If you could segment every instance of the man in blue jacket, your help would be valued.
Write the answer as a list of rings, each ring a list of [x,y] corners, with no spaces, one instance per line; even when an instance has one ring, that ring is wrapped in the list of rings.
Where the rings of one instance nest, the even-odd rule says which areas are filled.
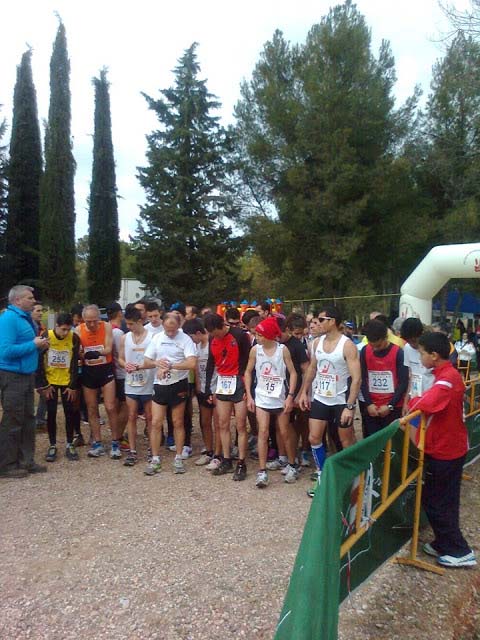
[[[24,285],[17,285],[10,290],[8,298],[9,302],[7,310],[0,315],[0,399],[3,410],[3,416],[0,425],[0,477],[21,478],[29,474],[46,471],[46,467],[34,463],[35,443],[34,381],[39,352],[48,348],[48,339],[37,336],[30,313],[35,305],[35,299],[32,288]]]

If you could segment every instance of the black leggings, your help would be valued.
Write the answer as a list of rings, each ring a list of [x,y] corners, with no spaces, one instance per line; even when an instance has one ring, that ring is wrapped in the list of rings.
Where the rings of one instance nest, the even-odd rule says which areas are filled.
[[[80,425],[80,411],[75,407],[75,403],[68,401],[64,393],[67,386],[51,385],[53,392],[53,396],[47,400],[47,423],[50,445],[56,445],[56,439],[57,429],[56,420],[58,401],[58,392],[60,394],[65,416],[65,425],[66,429],[67,443],[73,443],[74,431],[78,433]]]

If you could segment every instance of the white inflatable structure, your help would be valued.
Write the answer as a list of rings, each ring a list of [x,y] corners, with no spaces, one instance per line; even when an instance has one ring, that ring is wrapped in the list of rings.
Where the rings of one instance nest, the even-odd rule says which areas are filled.
[[[430,324],[432,320],[432,299],[450,278],[480,278],[480,243],[465,244],[447,245],[434,247],[420,263],[403,284],[401,288],[400,307],[399,315],[403,318],[418,317],[424,324]]]

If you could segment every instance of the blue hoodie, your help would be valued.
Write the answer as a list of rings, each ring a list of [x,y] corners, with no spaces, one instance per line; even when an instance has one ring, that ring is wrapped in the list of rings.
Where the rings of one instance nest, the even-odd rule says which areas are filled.
[[[30,374],[35,372],[38,366],[38,349],[33,341],[36,336],[33,323],[30,314],[13,305],[9,305],[6,311],[0,315],[0,370],[8,371],[23,374]]]

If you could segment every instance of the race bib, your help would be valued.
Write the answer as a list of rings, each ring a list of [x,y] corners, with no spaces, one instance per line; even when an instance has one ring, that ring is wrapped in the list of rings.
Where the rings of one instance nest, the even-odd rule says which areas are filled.
[[[226,376],[218,375],[216,389],[215,393],[221,395],[234,395],[236,388],[236,376]]]
[[[336,383],[336,376],[333,374],[320,373],[317,377],[317,383],[315,391],[316,394],[323,397],[330,398],[337,396]]]
[[[64,369],[68,369],[70,365],[71,357],[70,352],[66,350],[57,350],[50,348],[48,351],[47,359],[48,367],[53,368]]]
[[[262,395],[274,398],[280,398],[282,391],[284,379],[278,376],[261,375],[257,383],[257,391]]]
[[[199,376],[199,381],[200,387],[201,389],[205,389],[206,379],[206,362],[204,361],[200,361],[198,366]]]
[[[183,371],[171,369],[165,373],[162,378],[161,375],[162,375],[160,371],[158,371],[157,376],[157,383],[164,385],[169,385],[174,384],[180,380],[182,375],[186,372]]]
[[[411,398],[418,397],[422,395],[422,375],[420,374],[412,374],[411,379],[411,383],[410,394]]]
[[[100,355],[98,358],[90,359],[84,359],[84,364],[88,366],[95,366],[99,365],[106,364],[107,360],[104,355]],[[84,352],[85,354],[92,351],[98,351],[104,348],[103,344],[84,347]]]
[[[369,386],[369,390],[371,393],[388,394],[393,394],[394,390],[393,375],[391,371],[369,371],[368,374]]]
[[[134,371],[126,374],[126,384],[133,387],[140,387],[144,386],[147,382],[148,378],[147,373],[144,369],[139,371]]]

